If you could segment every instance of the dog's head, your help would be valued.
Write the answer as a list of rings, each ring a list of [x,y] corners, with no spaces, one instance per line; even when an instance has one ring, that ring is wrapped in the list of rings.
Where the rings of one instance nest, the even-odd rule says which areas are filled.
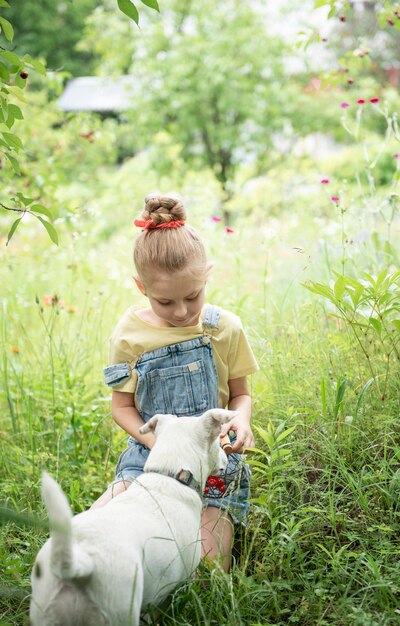
[[[153,431],[156,436],[156,443],[153,448],[146,464],[146,470],[150,471],[156,467],[166,469],[170,471],[178,471],[182,469],[189,469],[192,473],[201,483],[205,482],[208,476],[226,468],[227,458],[225,453],[220,446],[220,437],[222,426],[233,419],[238,412],[221,409],[212,409],[197,417],[178,417],[167,414],[158,414],[152,417],[139,431],[143,434]]]

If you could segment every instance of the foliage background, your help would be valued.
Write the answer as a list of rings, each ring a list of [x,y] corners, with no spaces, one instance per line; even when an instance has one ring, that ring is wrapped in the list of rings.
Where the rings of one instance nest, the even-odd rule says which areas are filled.
[[[215,267],[208,286],[208,300],[240,314],[261,367],[252,381],[257,449],[249,456],[253,469],[253,508],[248,529],[238,538],[233,569],[229,576],[203,565],[199,577],[176,592],[169,605],[150,619],[162,624],[332,624],[398,624],[400,583],[398,563],[400,474],[399,413],[399,310],[400,304],[398,186],[399,157],[397,48],[399,21],[395,4],[316,2],[301,13],[296,3],[192,2],[164,0],[159,12],[140,6],[140,29],[120,12],[114,0],[34,3],[0,2],[0,14],[14,26],[14,40],[2,36],[0,45],[21,60],[2,55],[2,112],[12,103],[24,114],[0,132],[15,132],[22,146],[1,145],[20,165],[1,157],[0,215],[2,308],[1,411],[0,415],[2,498],[0,620],[3,625],[28,623],[29,575],[33,559],[47,532],[37,521],[45,518],[40,498],[40,473],[44,467],[60,481],[76,512],[86,509],[109,481],[126,436],[112,425],[108,390],[103,386],[101,369],[107,362],[107,338],[125,307],[142,302],[132,283],[132,224],[149,190],[178,191],[185,200],[192,224],[202,233]],[[68,78],[86,74],[109,76],[128,73],[136,78],[139,92],[129,111],[112,116],[61,112],[56,103]],[[33,205],[58,234],[59,247],[35,216]],[[23,218],[6,248],[14,208]]]

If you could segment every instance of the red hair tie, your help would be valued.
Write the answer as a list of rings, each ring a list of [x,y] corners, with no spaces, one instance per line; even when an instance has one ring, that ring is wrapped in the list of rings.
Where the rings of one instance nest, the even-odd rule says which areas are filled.
[[[140,227],[144,230],[147,230],[159,228],[178,228],[184,225],[184,220],[178,220],[157,224],[156,225],[152,219],[146,220],[134,220],[134,226]]]

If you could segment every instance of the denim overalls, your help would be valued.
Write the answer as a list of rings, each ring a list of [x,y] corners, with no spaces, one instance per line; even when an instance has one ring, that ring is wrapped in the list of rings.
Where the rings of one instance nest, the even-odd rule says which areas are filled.
[[[145,423],[156,413],[169,413],[179,416],[197,416],[212,408],[218,407],[218,377],[212,351],[212,331],[218,328],[220,310],[215,306],[207,304],[204,315],[202,336],[147,352],[138,357],[134,366],[137,373],[137,385],[135,395],[135,405]],[[227,468],[217,476],[209,477],[204,491],[203,502],[205,506],[209,505],[229,511],[235,523],[244,522],[248,509],[250,471],[242,456],[235,453],[228,456],[229,462]],[[143,472],[143,468],[149,453],[149,449],[132,437],[128,437],[128,448],[122,453],[117,464],[115,482],[126,480],[131,481]],[[104,371],[105,381],[112,388],[130,377],[130,365],[125,363],[108,366]]]

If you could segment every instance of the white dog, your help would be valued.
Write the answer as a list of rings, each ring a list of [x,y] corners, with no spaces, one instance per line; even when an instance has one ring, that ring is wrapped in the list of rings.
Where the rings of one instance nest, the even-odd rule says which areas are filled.
[[[235,412],[214,408],[197,418],[156,415],[140,429],[142,433],[154,431],[157,438],[142,473],[126,491],[101,508],[86,511],[73,518],[67,499],[55,481],[45,473],[43,477],[42,494],[49,514],[51,537],[39,552],[32,573],[32,591],[30,617],[32,626],[138,626],[141,611],[146,605],[159,603],[179,584],[193,573],[200,560],[200,524],[202,504],[200,496],[208,476],[226,467],[227,459],[219,444],[220,427],[235,416]]]

